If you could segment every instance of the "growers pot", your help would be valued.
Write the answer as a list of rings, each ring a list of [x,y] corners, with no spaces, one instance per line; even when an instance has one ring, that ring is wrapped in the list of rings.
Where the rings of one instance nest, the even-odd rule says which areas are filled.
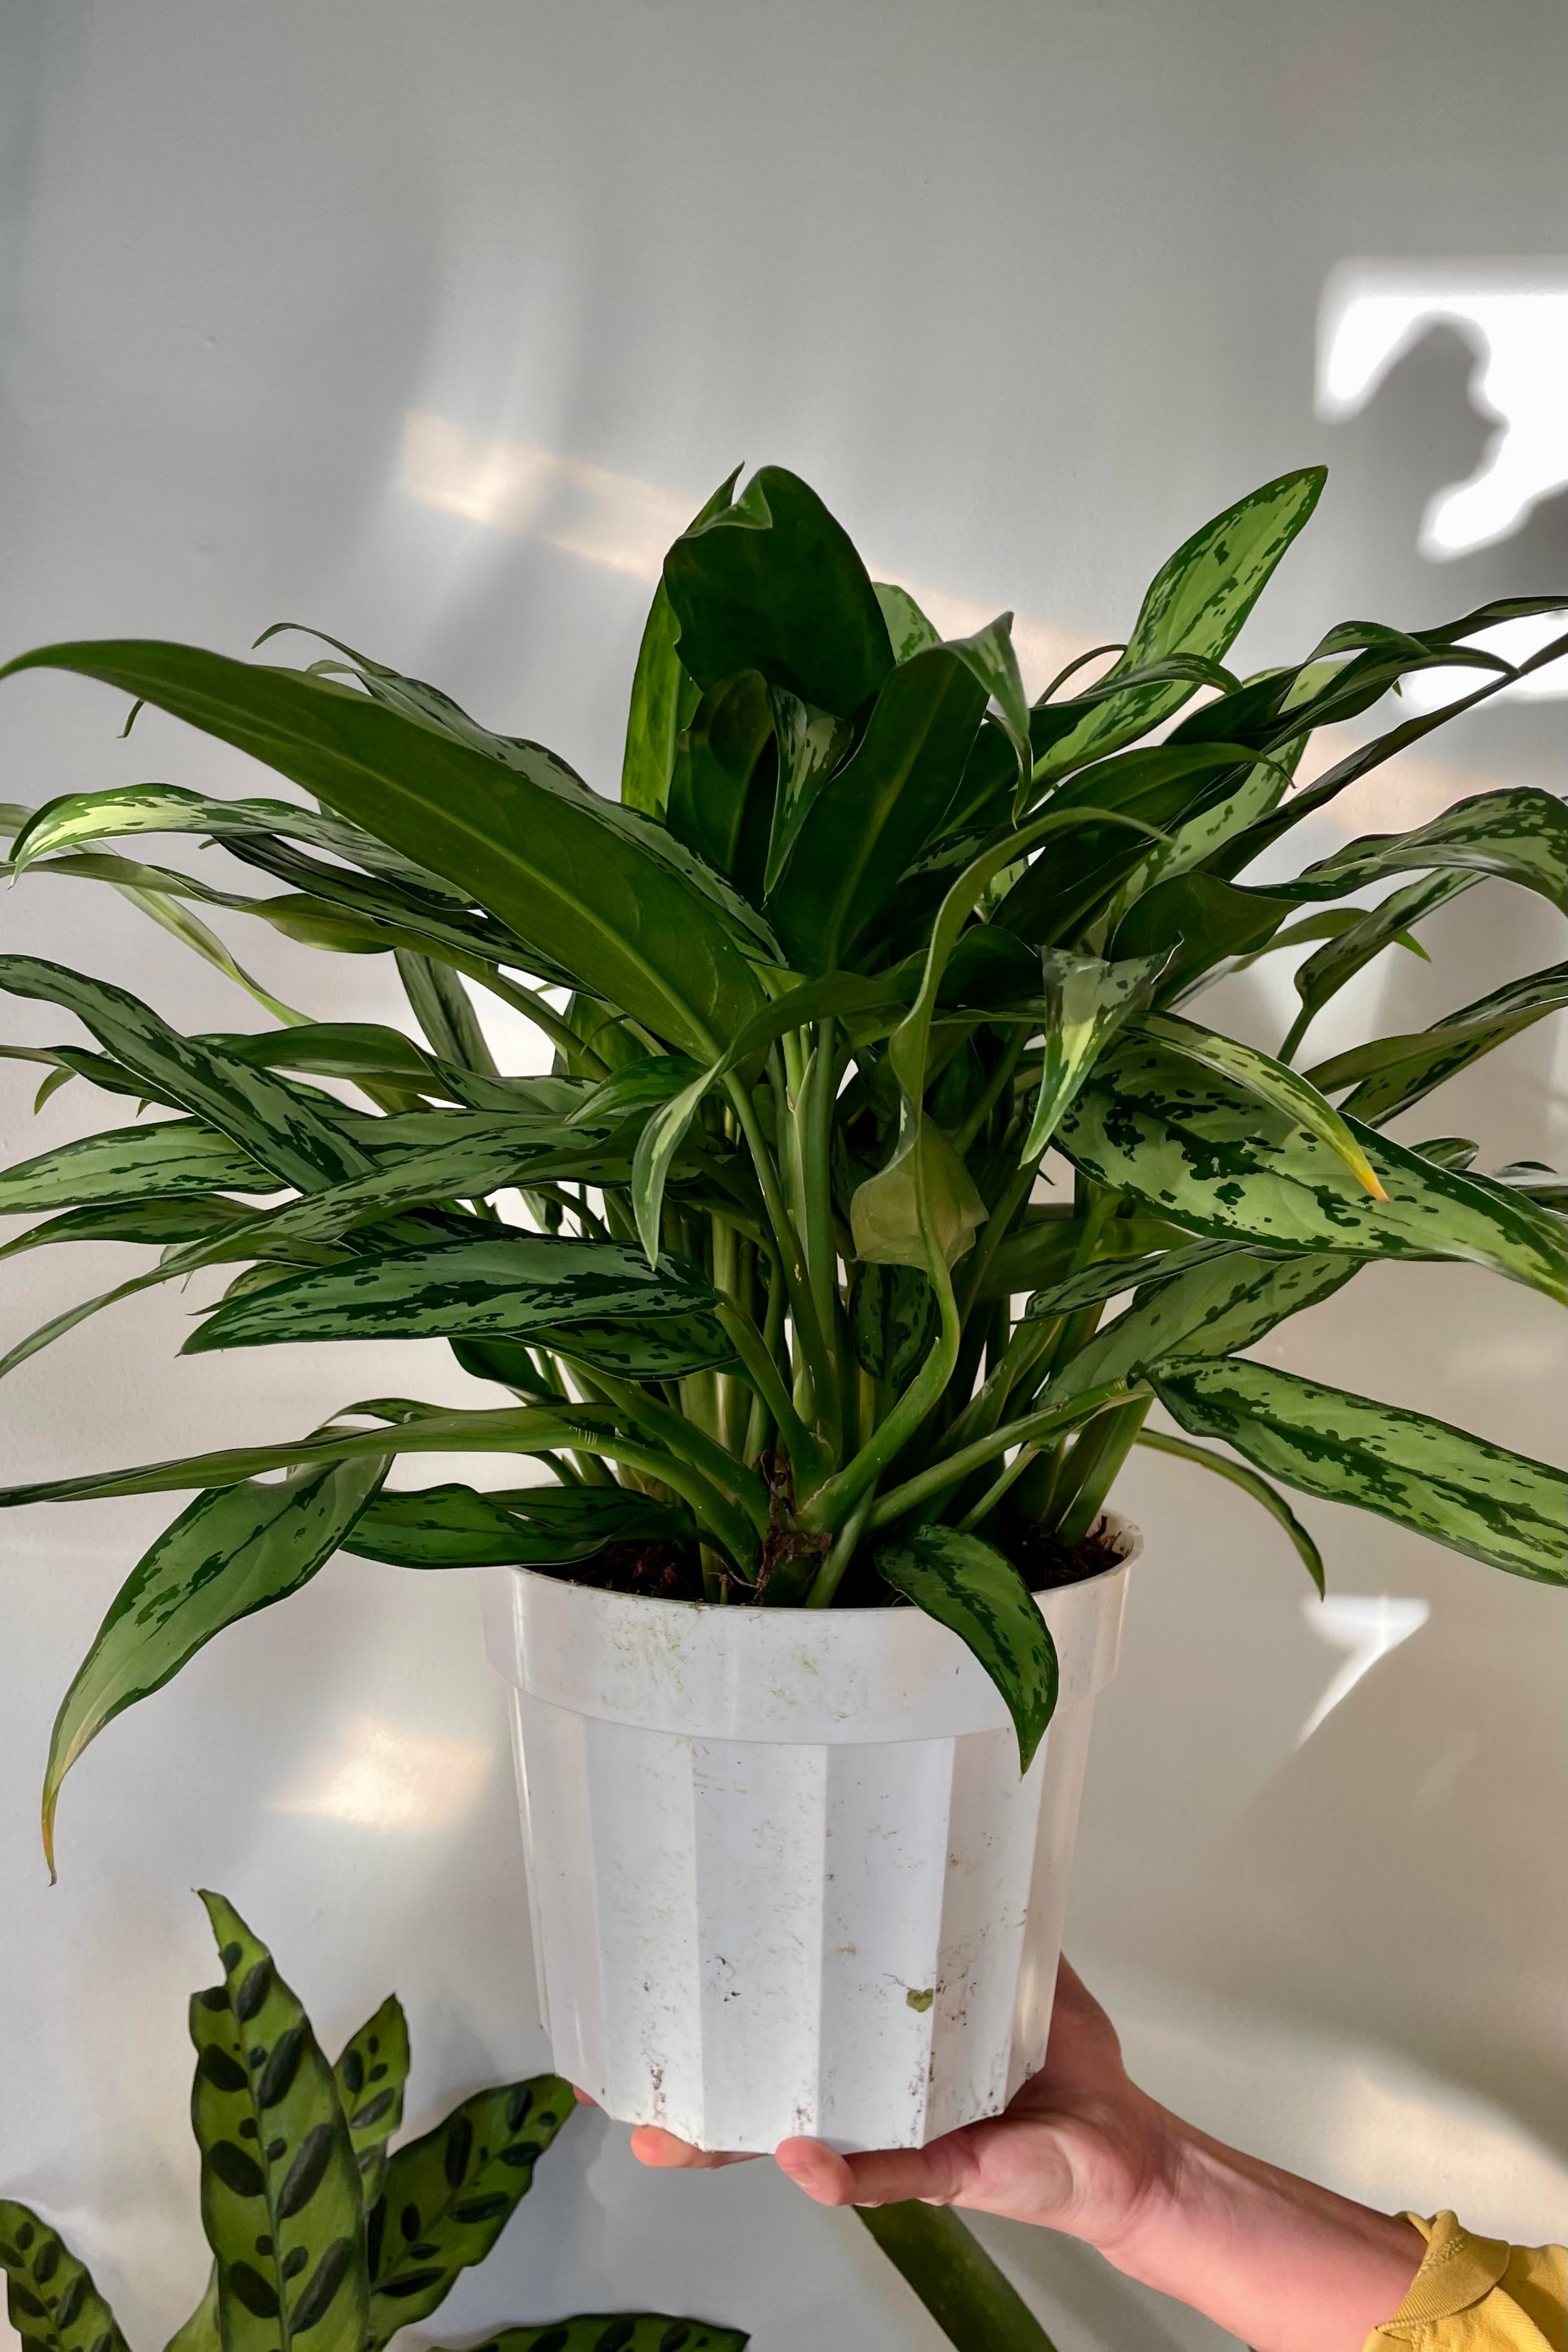
[[[795,2133],[818,2136],[841,2150],[915,2146],[1000,2110],[1044,2058],[1093,1700],[1115,1669],[1127,1573],[1142,1540],[1124,1520],[1103,1522],[1122,1559],[1093,1578],[1039,1595],[1061,1662],[1061,1699],[1040,1751],[1020,1779],[1014,1729],[995,1686],[959,1639],[917,1609],[729,1609],[610,1593],[519,1568],[489,1573],[486,1623],[491,1660],[508,1683],[541,2011],[557,2066],[620,2121],[657,2124],[704,2148],[765,2152]]]

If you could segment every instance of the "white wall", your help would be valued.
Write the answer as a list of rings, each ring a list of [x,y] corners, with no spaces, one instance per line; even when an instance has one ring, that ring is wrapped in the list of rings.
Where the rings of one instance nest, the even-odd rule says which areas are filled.
[[[820,487],[877,564],[938,597],[1019,609],[1030,662],[1124,630],[1147,574],[1187,530],[1258,479],[1322,455],[1334,470],[1316,526],[1242,650],[1261,662],[1351,614],[1418,624],[1563,578],[1562,498],[1540,499],[1510,539],[1437,563],[1416,550],[1427,502],[1484,460],[1463,320],[1422,333],[1356,415],[1313,419],[1317,305],[1338,264],[1516,261],[1543,287],[1563,208],[1562,17],[1545,0],[1305,0],[1291,9],[1213,0],[342,0],[13,4],[1,16],[0,352],[5,545],[0,647],[100,633],[185,635],[237,651],[275,617],[311,620],[557,748],[607,785],[656,550],[737,459],[790,463]],[[1126,1481],[1148,1535],[1124,1670],[1096,1731],[1070,1948],[1114,2005],[1145,2080],[1211,2127],[1383,2203],[1456,2204],[1481,2229],[1562,2234],[1562,1611],[1555,1600],[1349,1513],[1312,1506],[1337,1594],[1421,1601],[1427,1621],[1300,1741],[1344,1655],[1308,1620],[1298,1569],[1241,1499],[1150,1457]],[[47,1890],[31,1815],[52,1712],[110,1596],[167,1510],[157,1501],[44,1509],[6,1522],[0,1605],[0,2179],[68,2225],[140,2347],[162,2342],[201,2284],[182,2005],[209,1963],[193,1884],[220,1885],[256,1920],[333,2035],[396,1983],[416,2033],[415,2121],[483,2077],[542,2065],[500,1708],[467,1582],[338,1562],[300,1599],[225,1636],[171,1691],[112,1726],[66,1790],[60,1887]],[[819,2216],[761,2166],[710,2181],[638,2174],[614,2129],[585,2117],[440,2334],[643,2299],[750,2324],[758,2352],[935,2352],[939,2340],[850,2218]],[[91,1324],[6,1383],[1,1475],[18,1479],[294,1429],[376,1386],[463,1394],[440,1349],[314,1349],[175,1361],[190,1302],[162,1292]],[[1464,1268],[1375,1270],[1278,1343],[1278,1359],[1553,1454],[1561,1347],[1544,1303]],[[32,677],[0,694],[0,797],[27,799],[152,775],[237,790],[245,765],[151,717],[122,745],[116,704],[89,687]],[[256,1026],[249,1003],[100,890],[37,877],[0,901],[0,936],[132,986],[186,1026]],[[1363,1018],[1412,1027],[1561,951],[1543,905],[1495,885],[1428,927],[1436,962],[1378,971],[1322,1030],[1323,1053]],[[986,2231],[1070,2351],[1214,2347],[1216,2332],[1121,2284],[1079,2249],[999,2226]],[[1486,782],[1556,780],[1562,701],[1500,705],[1356,799],[1354,829],[1406,823]],[[1563,1090],[1538,1028],[1408,1123],[1486,1137],[1487,1159],[1563,1158]],[[230,931],[278,989],[326,1014],[386,1017],[393,1000],[376,961],[315,959]],[[0,1270],[6,1336],[126,1270],[111,1247],[31,1255]],[[102,1120],[79,1086],[32,1121],[30,1073],[0,1069],[7,1160]],[[1281,1026],[1275,983],[1234,1008],[1261,1040]],[[64,1022],[10,1002],[5,1034],[50,1040]]]

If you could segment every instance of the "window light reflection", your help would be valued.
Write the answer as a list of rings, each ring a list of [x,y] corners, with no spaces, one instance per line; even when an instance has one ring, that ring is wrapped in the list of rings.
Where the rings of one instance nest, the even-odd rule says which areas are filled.
[[[406,1833],[449,1825],[474,1810],[496,1762],[496,1751],[490,1743],[438,1738],[369,1715],[350,1717],[336,1739],[309,1754],[294,1781],[270,1808],[286,1816],[321,1820],[392,1833]]]

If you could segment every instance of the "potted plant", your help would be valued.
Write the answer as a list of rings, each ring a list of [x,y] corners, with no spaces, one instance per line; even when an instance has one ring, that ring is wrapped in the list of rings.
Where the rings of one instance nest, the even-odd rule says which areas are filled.
[[[224,1980],[190,2000],[190,2032],[196,2052],[190,2115],[202,2158],[200,2215],[214,2263],[202,2301],[171,2339],[166,2352],[280,2352],[308,2339],[312,2352],[379,2352],[400,2329],[429,2319],[466,2268],[486,2258],[533,2179],[535,2167],[575,2109],[571,2085],[549,2074],[473,2093],[429,2132],[394,2149],[409,2067],[408,2025],[396,1995],[388,1998],[329,2063],[299,2000],[277,1972],[270,1953],[221,1895],[202,1895],[219,1949]],[[6,2275],[8,2315],[26,2352],[126,2352],[125,2338],[90,2273],[57,2231],[28,2205],[0,2196],[0,2270]],[[500,2330],[482,2352],[745,2352],[745,2333],[663,2313],[586,2315]]]
[[[1387,1120],[1564,998],[1563,969],[1528,976],[1437,1024],[1297,1069],[1304,1030],[1338,989],[1452,897],[1493,877],[1565,903],[1564,809],[1542,791],[1489,791],[1406,835],[1372,835],[1266,884],[1243,878],[1310,812],[1568,644],[1514,667],[1469,641],[1492,625],[1565,600],[1511,600],[1422,631],[1347,623],[1296,663],[1239,678],[1223,657],[1321,491],[1319,468],[1271,481],[1197,532],[1162,568],[1105,676],[1066,673],[1026,703],[1004,616],[969,639],[945,643],[904,592],[872,583],[842,529],[804,482],[771,467],[722,488],[669,552],[638,658],[618,805],[537,744],[485,730],[442,694],[339,646],[303,673],[152,641],[55,645],[11,664],[90,675],[255,755],[312,797],[216,801],[156,783],[68,796],[15,820],[10,871],[104,878],[261,998],[274,1026],[188,1038],[112,984],[34,958],[0,958],[0,986],[75,1014],[95,1042],[27,1050],[49,1073],[173,1113],[60,1146],[0,1176],[0,1210],[47,1213],[11,1249],[87,1236],[152,1245],[154,1264],[12,1348],[5,1370],[117,1298],[213,1265],[241,1268],[186,1349],[438,1334],[496,1400],[472,1411],[379,1397],[279,1443],[6,1489],[4,1503],[197,1489],[124,1585],[59,1711],[45,1781],[46,1841],[63,1774],[98,1731],[232,1622],[295,1591],[339,1548],[411,1568],[494,1567],[493,1651],[512,1685],[540,1980],[558,2062],[617,2115],[738,2149],[811,2130],[844,2145],[911,2144],[998,2108],[1042,2057],[1091,1706],[1113,1658],[1133,1531],[1107,1509],[1118,1466],[1143,1442],[1239,1484],[1271,1513],[1322,1586],[1317,1549],[1272,1481],[1367,1508],[1502,1570],[1561,1584],[1563,1481],[1552,1469],[1421,1415],[1272,1369],[1246,1351],[1379,1258],[1464,1259],[1563,1298],[1562,1183],[1533,1166],[1482,1170],[1471,1141],[1394,1142]],[[393,955],[420,1034],[308,1018],[266,994],[196,909],[240,910],[326,950]],[[1274,1055],[1203,1022],[1197,1001],[1221,973],[1290,950],[1302,1013]],[[1315,730],[1364,715],[1411,672],[1449,667],[1485,674],[1451,709],[1396,722],[1299,788],[1294,772]],[[157,831],[213,839],[281,891],[229,890],[106,845]],[[549,1483],[394,1488],[391,1465],[425,1451],[510,1456]],[[525,1013],[555,1045],[549,1077],[497,1069],[468,984]],[[1145,1426],[1157,1398],[1181,1434]]]

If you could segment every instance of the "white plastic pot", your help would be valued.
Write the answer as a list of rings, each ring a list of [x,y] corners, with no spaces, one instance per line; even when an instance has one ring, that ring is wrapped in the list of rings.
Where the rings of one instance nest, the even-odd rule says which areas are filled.
[[[1115,1669],[1128,1567],[1141,1545],[1134,1528],[1110,1521],[1123,1559],[1093,1579],[1039,1596],[1061,1661],[1061,1701],[1040,1751],[1020,1780],[1014,1731],[996,1688],[959,1639],[914,1608],[821,1611],[724,1608],[622,1596],[520,1569],[489,1571],[486,1626],[492,1662],[509,1685],[541,2014],[558,2067],[620,2121],[658,2124],[704,2148],[768,2152],[791,2134],[814,2134],[841,2150],[913,2146],[999,2110],[1044,2058],[1093,1700]]]

